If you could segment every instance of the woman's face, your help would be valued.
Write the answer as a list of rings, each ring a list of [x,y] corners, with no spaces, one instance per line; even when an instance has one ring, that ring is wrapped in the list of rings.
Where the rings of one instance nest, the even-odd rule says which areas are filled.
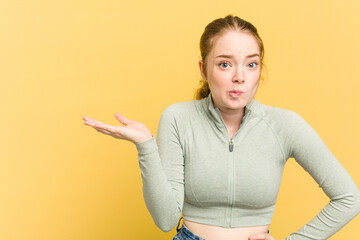
[[[199,61],[200,71],[202,76],[209,84],[214,104],[221,111],[234,111],[243,110],[244,108],[254,96],[257,90],[259,82],[261,65],[260,58],[260,50],[256,40],[251,34],[244,32],[230,30],[212,40],[214,45],[206,58],[206,78],[203,72],[203,62]]]

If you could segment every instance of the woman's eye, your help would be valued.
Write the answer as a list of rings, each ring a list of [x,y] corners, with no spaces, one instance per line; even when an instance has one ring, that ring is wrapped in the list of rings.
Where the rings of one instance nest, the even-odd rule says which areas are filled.
[[[255,68],[258,64],[255,62],[253,62],[248,65],[250,68]]]
[[[229,67],[229,64],[225,62],[223,62],[219,64],[222,68],[226,68]]]

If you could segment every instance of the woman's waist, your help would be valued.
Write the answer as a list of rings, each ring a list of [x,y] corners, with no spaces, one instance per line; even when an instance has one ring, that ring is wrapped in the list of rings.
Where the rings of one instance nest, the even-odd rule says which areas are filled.
[[[251,226],[265,226],[270,224],[275,209],[275,205],[264,206],[260,207],[247,206],[224,205],[208,205],[204,203],[193,202],[185,201],[184,204],[182,213],[184,218],[189,221],[213,226],[217,226],[225,228],[250,227]]]
[[[269,230],[269,225],[254,226],[236,227],[230,227],[232,228],[218,226],[199,223],[191,221],[184,219],[184,223],[187,228],[196,235],[207,240],[217,240],[221,239],[234,240],[248,240],[251,235],[261,233],[265,233]]]

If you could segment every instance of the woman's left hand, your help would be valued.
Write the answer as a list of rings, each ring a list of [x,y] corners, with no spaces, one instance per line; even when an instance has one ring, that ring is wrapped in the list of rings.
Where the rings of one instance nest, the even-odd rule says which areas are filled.
[[[275,238],[273,238],[270,234],[266,233],[258,233],[260,234],[255,234],[250,236],[249,239],[250,240],[275,240]]]

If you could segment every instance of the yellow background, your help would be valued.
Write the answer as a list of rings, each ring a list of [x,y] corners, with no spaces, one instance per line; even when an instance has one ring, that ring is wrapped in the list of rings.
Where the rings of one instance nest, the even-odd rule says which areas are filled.
[[[258,29],[265,44],[266,79],[261,84],[256,99],[265,104],[296,111],[313,127],[359,186],[360,182],[360,93],[360,69],[359,65],[360,47],[360,2],[356,0],[320,1],[309,0],[247,1],[232,0],[224,1],[180,1],[158,0],[153,1],[77,0],[50,1],[44,0],[0,0],[0,127],[0,240],[58,240],[171,239],[176,232],[164,233],[155,226],[145,206],[142,196],[142,187],[136,149],[133,144],[104,135],[83,124],[82,116],[88,116],[113,125],[118,124],[114,116],[116,112],[145,123],[154,135],[162,111],[172,103],[192,100],[200,76],[197,63],[200,58],[198,47],[199,40],[206,23],[229,14],[237,15],[253,23]],[[294,160],[290,159],[286,165],[276,208],[270,228],[271,233],[277,240],[281,240],[307,223],[329,200],[316,183]],[[331,240],[358,239],[360,216],[356,218],[333,236]]]

